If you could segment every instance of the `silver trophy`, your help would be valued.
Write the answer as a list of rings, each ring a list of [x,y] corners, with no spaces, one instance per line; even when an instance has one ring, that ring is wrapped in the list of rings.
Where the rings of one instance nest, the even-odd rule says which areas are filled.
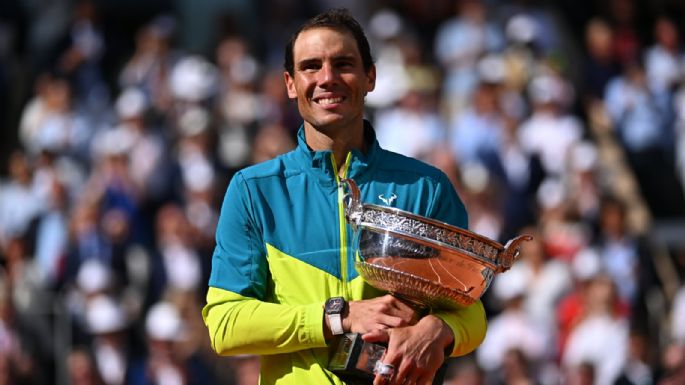
[[[504,246],[479,234],[438,221],[395,208],[371,204],[363,204],[360,200],[360,191],[352,179],[344,179],[348,192],[345,197],[345,217],[354,232],[353,245],[356,252],[356,268],[361,277],[371,286],[388,292],[422,310],[431,309],[459,309],[470,305],[480,299],[490,285],[495,275],[507,271],[519,257],[521,242],[533,239],[528,235],[519,236],[511,240]],[[380,361],[385,350],[385,346],[363,342],[359,334],[347,333],[333,348],[328,369],[348,377],[372,378],[380,370],[386,369]]]

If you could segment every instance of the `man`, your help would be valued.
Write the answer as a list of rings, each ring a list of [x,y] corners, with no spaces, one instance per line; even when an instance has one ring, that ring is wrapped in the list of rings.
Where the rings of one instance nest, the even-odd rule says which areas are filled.
[[[222,207],[204,316],[214,349],[220,354],[262,354],[261,384],[342,384],[346,382],[326,369],[332,335],[357,331],[369,342],[385,342],[389,347],[382,362],[396,367],[391,383],[430,384],[445,355],[463,355],[475,349],[485,335],[485,317],[481,302],[459,311],[432,313],[421,318],[405,303],[389,295],[384,295],[363,282],[354,268],[354,253],[350,244],[352,234],[344,219],[342,178],[352,178],[360,186],[363,201],[386,204],[463,227],[468,223],[464,208],[444,173],[419,161],[386,151],[379,147],[372,127],[363,118],[365,95],[374,89],[376,76],[368,42],[359,24],[345,10],[333,10],[315,17],[300,28],[286,47],[284,76],[289,97],[296,100],[304,122],[298,134],[298,147],[290,153],[240,171],[231,181]],[[342,315],[324,314],[324,303],[341,296],[346,302]],[[373,383],[380,384],[385,378],[379,375]]]

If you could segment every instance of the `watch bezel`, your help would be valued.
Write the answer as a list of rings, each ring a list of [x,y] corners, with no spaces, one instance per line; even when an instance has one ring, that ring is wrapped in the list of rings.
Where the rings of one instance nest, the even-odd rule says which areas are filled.
[[[344,310],[346,305],[346,300],[342,297],[332,297],[327,300],[324,307],[325,313],[330,315],[335,314],[342,314]]]

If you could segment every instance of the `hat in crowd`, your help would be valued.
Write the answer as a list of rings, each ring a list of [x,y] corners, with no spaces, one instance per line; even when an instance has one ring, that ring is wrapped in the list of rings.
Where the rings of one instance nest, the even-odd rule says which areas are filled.
[[[501,55],[495,54],[488,54],[479,60],[477,64],[477,70],[481,81],[485,83],[494,84],[499,84],[505,81],[507,76],[507,65]]]
[[[471,192],[476,193],[480,193],[486,190],[491,180],[490,173],[485,166],[477,162],[468,162],[463,165],[461,175],[464,186]]]
[[[528,89],[529,96],[532,102],[537,104],[556,103],[563,103],[566,95],[565,85],[557,76],[544,74],[537,76],[531,80]]]
[[[129,87],[124,90],[117,99],[115,104],[116,112],[121,119],[128,119],[142,115],[148,107],[148,102],[145,93],[140,89],[136,87]]]
[[[598,154],[597,147],[592,143],[588,141],[582,141],[573,147],[570,154],[571,168],[575,171],[579,171],[581,172],[594,170],[598,162]]]
[[[86,304],[86,324],[89,331],[93,334],[103,334],[115,332],[123,330],[127,327],[128,323],[124,312],[121,306],[110,297],[105,295],[99,295],[89,300]]]
[[[209,127],[211,118],[209,113],[205,108],[197,107],[192,107],[182,112],[178,119],[177,126],[181,135],[186,136],[194,136],[205,132]]]
[[[184,186],[190,191],[195,192],[203,192],[207,191],[213,187],[216,177],[215,172],[210,163],[205,159],[198,156],[190,156],[189,159],[184,162],[182,166],[182,178]]]
[[[168,278],[168,283],[169,287],[183,291],[192,291],[200,286],[202,278],[200,259],[196,253],[191,248],[177,244],[170,244],[162,247],[162,252],[165,266]]]
[[[505,273],[497,275],[494,281],[493,290],[496,297],[500,300],[505,302],[518,297],[524,296],[527,289],[527,278],[524,270],[515,266]]]
[[[201,56],[189,56],[180,60],[172,69],[169,80],[171,92],[176,99],[189,102],[200,102],[205,100],[212,96],[217,89],[218,77],[218,72],[215,66]]]
[[[126,155],[134,145],[136,140],[133,134],[122,126],[114,127],[97,134],[93,140],[92,146],[95,157]]]
[[[557,178],[547,177],[541,184],[538,189],[536,196],[537,201],[540,206],[545,209],[552,209],[560,206],[567,199],[567,191],[562,181]]]
[[[571,269],[574,276],[577,280],[584,281],[590,280],[599,274],[602,270],[601,262],[599,253],[593,248],[584,248],[577,253],[573,258],[571,265]]]
[[[378,39],[383,40],[391,39],[397,37],[402,30],[402,20],[395,11],[388,9],[381,9],[371,17],[369,24],[369,30],[372,36]]]
[[[76,281],[79,288],[86,294],[93,294],[104,290],[109,287],[111,280],[111,274],[109,269],[100,261],[93,259],[89,259],[81,264],[78,270]]]
[[[237,60],[231,67],[229,71],[229,77],[232,83],[246,85],[255,81],[259,73],[259,62],[252,55],[244,55]]]
[[[182,338],[184,329],[180,313],[175,305],[171,303],[162,301],[157,303],[150,308],[147,315],[145,326],[148,337],[155,340],[164,341],[176,341]]]
[[[520,14],[512,17],[507,23],[505,29],[506,37],[511,41],[518,43],[525,44],[533,42],[537,38],[538,32],[538,26],[535,20],[529,16],[524,14]]]

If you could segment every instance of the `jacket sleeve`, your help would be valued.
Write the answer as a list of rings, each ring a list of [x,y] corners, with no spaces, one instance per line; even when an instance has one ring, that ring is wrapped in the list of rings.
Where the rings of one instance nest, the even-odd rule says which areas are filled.
[[[450,356],[459,356],[467,354],[473,351],[481,344],[485,337],[487,326],[486,316],[481,300],[465,308],[452,311],[434,311],[433,314],[441,319],[452,329],[454,336],[454,346]],[[465,229],[468,229],[468,217],[464,205],[446,176],[442,173],[437,187],[435,198],[430,210],[430,217]]]
[[[454,335],[454,342],[452,351],[450,356],[460,356],[465,355],[473,351],[481,344],[485,337],[487,326],[485,312],[481,301],[478,301],[473,304],[463,309],[452,311],[434,311],[432,314],[443,320],[451,329]]]
[[[218,354],[225,355],[250,354],[264,355],[291,352],[304,349],[326,346],[322,325],[323,315],[323,304],[295,306],[269,303],[218,288],[210,287],[207,296],[207,305],[203,308],[202,315],[209,332],[212,347]]]
[[[212,265],[207,296],[207,303],[202,312],[203,318],[208,329],[213,349],[220,354],[266,354],[283,353],[326,345],[323,333],[323,304],[316,304],[296,306],[277,304],[267,302],[268,274],[265,245],[250,194],[250,186],[239,172],[230,183],[223,203],[216,233],[216,246],[212,258]]]

